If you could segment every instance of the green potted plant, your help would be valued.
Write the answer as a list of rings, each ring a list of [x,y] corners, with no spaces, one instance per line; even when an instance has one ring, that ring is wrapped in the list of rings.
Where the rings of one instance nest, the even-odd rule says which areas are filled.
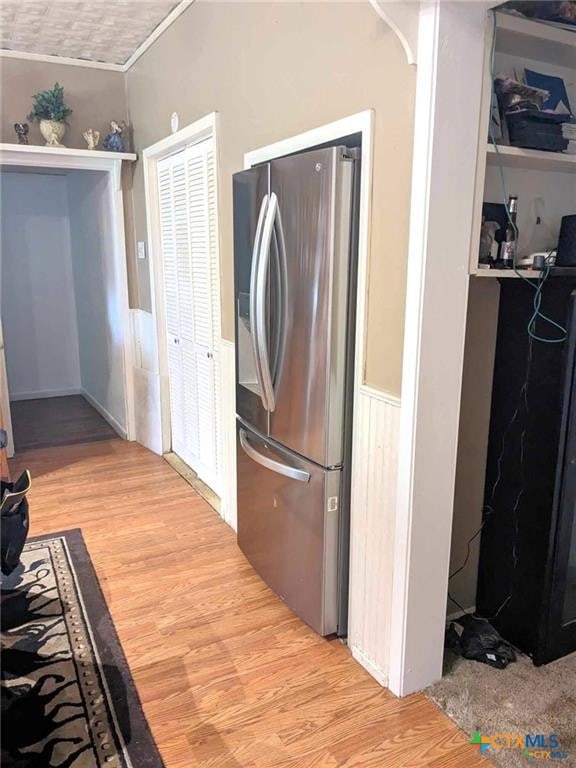
[[[66,130],[67,118],[73,111],[64,103],[64,89],[56,82],[52,89],[38,92],[33,98],[33,107],[28,117],[29,122],[38,121],[41,133],[46,142],[46,146],[62,146],[61,141]]]

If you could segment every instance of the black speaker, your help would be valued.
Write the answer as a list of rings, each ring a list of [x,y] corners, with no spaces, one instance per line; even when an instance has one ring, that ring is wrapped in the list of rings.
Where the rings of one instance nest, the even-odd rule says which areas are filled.
[[[562,217],[556,260],[556,266],[572,266],[576,267],[576,214]]]

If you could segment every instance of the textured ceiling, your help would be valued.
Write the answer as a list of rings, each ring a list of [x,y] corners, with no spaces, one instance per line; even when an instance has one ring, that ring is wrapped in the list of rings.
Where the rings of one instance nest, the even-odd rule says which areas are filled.
[[[178,3],[176,0],[95,0],[91,2],[76,2],[72,0],[58,0],[51,2],[39,2],[35,0],[0,0],[0,48],[21,52],[66,57],[123,65]]]

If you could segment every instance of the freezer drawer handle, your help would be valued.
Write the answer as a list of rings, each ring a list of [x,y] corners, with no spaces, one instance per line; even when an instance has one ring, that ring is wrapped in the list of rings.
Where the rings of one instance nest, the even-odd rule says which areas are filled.
[[[247,433],[243,429],[239,429],[239,437],[241,446],[245,453],[252,459],[259,464],[277,473],[298,481],[307,483],[310,479],[310,475],[308,472],[289,466],[265,456],[256,451],[249,441]]]

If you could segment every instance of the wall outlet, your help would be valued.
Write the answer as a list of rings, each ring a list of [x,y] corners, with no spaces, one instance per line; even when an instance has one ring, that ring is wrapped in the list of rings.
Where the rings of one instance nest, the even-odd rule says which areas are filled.
[[[146,246],[144,241],[138,241],[137,244],[137,255],[138,259],[140,259],[144,260],[146,257]]]

